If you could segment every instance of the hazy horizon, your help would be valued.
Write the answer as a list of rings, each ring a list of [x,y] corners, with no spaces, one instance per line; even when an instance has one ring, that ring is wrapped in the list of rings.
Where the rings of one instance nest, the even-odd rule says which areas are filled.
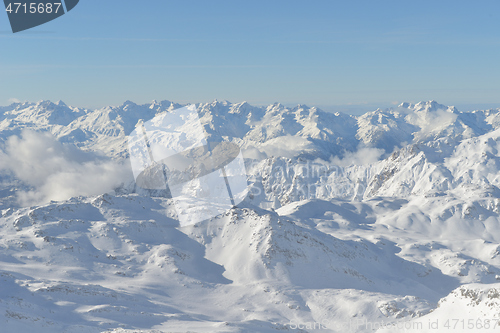
[[[435,100],[448,105],[500,103],[500,67],[498,63],[500,23],[500,2],[486,1],[476,6],[461,2],[451,1],[409,3],[397,1],[378,3],[366,1],[345,2],[257,1],[246,3],[230,1],[205,1],[180,2],[150,1],[146,4],[135,2],[87,0],[63,17],[27,31],[11,34],[7,15],[0,15],[0,40],[4,51],[0,57],[0,75],[3,79],[0,91],[0,105],[11,99],[25,100],[62,99],[68,104],[89,107],[118,104],[128,99],[140,104],[164,96],[182,103],[227,99],[233,101],[247,101],[254,105],[274,103],[331,106],[366,105],[380,107],[396,102]]]
[[[163,101],[167,100],[171,102],[182,104],[188,104],[209,103],[215,100],[224,101],[224,100],[234,104],[243,102],[247,102],[253,106],[264,107],[276,103],[280,103],[287,107],[293,107],[297,105],[306,105],[310,107],[316,107],[324,111],[331,112],[340,112],[352,115],[361,115],[367,112],[374,111],[377,109],[386,109],[393,108],[402,103],[406,102],[415,104],[419,102],[427,102],[425,101],[405,101],[388,103],[358,104],[330,105],[319,105],[307,103],[285,103],[278,101],[266,104],[262,103],[252,103],[244,100],[238,101],[230,101],[226,99],[216,99],[200,102],[178,101],[174,99],[166,98],[161,98],[148,101],[142,102],[127,99],[115,104],[94,106],[88,105],[75,105],[68,103],[63,99],[54,100],[46,99],[41,100],[49,100],[54,103],[58,101],[62,101],[66,104],[73,107],[83,108],[91,110],[95,110],[110,106],[118,106],[123,105],[126,101],[130,101],[138,105],[148,104],[155,100],[158,101]],[[481,103],[463,104],[443,103],[438,100],[434,101],[447,106],[455,106],[459,111],[466,112],[477,110],[495,109],[500,108],[500,103]],[[29,101],[11,100],[4,105],[0,105],[0,107],[5,107],[13,104],[14,103],[25,103],[23,102],[35,103],[40,101]]]

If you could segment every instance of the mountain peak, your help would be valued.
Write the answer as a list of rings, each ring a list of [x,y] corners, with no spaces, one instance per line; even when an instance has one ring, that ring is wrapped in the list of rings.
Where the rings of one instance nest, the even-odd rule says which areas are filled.
[[[122,107],[129,106],[129,105],[134,106],[138,105],[137,104],[129,100],[126,100],[122,105]]]
[[[35,107],[42,107],[46,108],[51,107],[53,107],[57,104],[55,104],[49,100],[39,100],[35,105]]]
[[[431,112],[439,110],[447,110],[448,108],[447,106],[440,104],[436,101],[435,100],[431,100],[426,102],[422,101],[416,104],[414,107],[415,112],[423,111],[426,112]]]
[[[406,102],[404,102],[398,105],[399,108],[407,108],[409,109],[414,107],[414,104],[412,103]]]
[[[224,106],[231,105],[232,103],[226,100],[222,100],[220,101],[217,99],[216,99],[210,104],[213,106],[221,105]]]

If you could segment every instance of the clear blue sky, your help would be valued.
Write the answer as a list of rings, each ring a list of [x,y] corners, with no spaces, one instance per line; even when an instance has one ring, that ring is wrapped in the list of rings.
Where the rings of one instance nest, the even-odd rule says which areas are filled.
[[[0,13],[0,105],[7,105],[13,99],[35,101],[42,99],[60,100],[75,106],[95,107],[120,104],[126,100],[142,103],[165,99],[180,102],[207,102],[216,99],[226,99],[234,102],[247,101],[254,104],[281,102],[286,104],[301,103],[320,106],[353,104],[386,106],[396,102],[434,99],[441,103],[451,105],[486,103],[500,103],[500,1],[360,1],[226,0],[177,1],[159,0],[136,1],[130,0],[82,0],[75,9],[62,17],[39,27],[16,34],[11,33],[6,13]]]

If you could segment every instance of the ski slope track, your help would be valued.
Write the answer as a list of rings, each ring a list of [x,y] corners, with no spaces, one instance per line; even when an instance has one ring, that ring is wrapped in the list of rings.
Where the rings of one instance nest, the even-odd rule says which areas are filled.
[[[0,332],[152,332],[490,332],[500,329],[500,109],[465,112],[435,102],[405,103],[391,109],[378,109],[360,116],[332,113],[303,105],[288,107],[278,103],[264,107],[221,101],[196,105],[208,141],[230,141],[243,149],[250,191],[243,202],[225,213],[192,225],[180,227],[175,206],[167,190],[144,190],[135,185],[129,161],[127,137],[137,125],[183,106],[169,101],[138,105],[132,102],[93,110],[68,106],[63,102],[41,101],[37,103],[18,103],[0,108]]]

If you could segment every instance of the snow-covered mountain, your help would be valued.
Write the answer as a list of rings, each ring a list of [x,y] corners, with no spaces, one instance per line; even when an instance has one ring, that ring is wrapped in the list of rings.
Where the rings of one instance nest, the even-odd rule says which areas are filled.
[[[386,332],[405,324],[414,331],[446,332],[456,320],[465,319],[463,329],[475,332],[481,328],[498,326],[498,291],[500,287],[500,109],[463,112],[434,102],[404,103],[392,109],[373,111],[358,117],[298,105],[292,108],[277,104],[261,107],[223,101],[196,105],[208,141],[231,141],[242,148],[251,189],[243,203],[221,215],[193,225],[180,227],[172,200],[164,192],[139,189],[133,181],[128,158],[127,136],[141,123],[182,106],[168,101],[139,105],[127,101],[121,106],[90,110],[44,101],[36,103],[19,103],[0,108],[0,287],[0,322],[7,332],[109,332],[273,332],[277,331]],[[467,319],[474,319],[474,328],[469,328]]]
[[[371,147],[383,149],[387,153],[391,153],[405,144],[424,142],[441,138],[452,140],[460,140],[484,134],[500,126],[500,116],[498,110],[478,111],[463,114],[453,107],[447,107],[432,101],[415,104],[403,103],[395,109],[378,110],[356,117],[338,113],[329,113],[316,108],[303,105],[290,108],[277,103],[266,107],[254,107],[245,102],[234,104],[225,101],[198,105],[201,122],[209,138],[217,139],[224,138],[235,141],[248,150],[255,148],[266,155],[319,157],[326,160],[333,156],[342,156],[347,152],[353,152],[361,147]],[[127,148],[123,143],[123,138],[131,133],[139,120],[150,120],[157,114],[181,107],[181,105],[167,101],[158,102],[154,101],[150,104],[137,105],[129,101],[120,106],[91,110],[69,107],[63,102],[42,101],[37,103],[16,103],[0,109],[3,113],[0,117],[0,130],[5,134],[18,134],[21,129],[28,128],[49,131],[63,142],[77,143],[81,147],[92,149],[99,149],[114,157],[127,155]]]

